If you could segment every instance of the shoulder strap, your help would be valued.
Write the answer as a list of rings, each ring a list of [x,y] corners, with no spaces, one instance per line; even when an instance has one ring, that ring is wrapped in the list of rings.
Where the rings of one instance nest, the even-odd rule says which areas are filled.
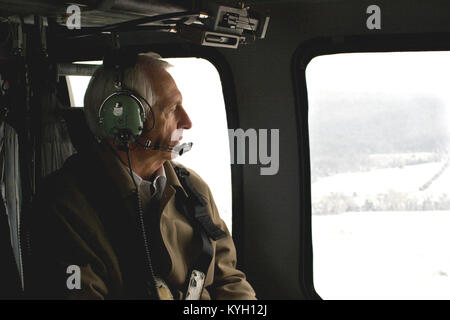
[[[189,173],[186,169],[179,167],[174,167],[176,173],[182,185],[189,197],[188,200],[190,208],[185,208],[184,213],[190,216],[189,218],[197,222],[210,238],[216,241],[223,238],[227,236],[227,234],[213,223],[211,217],[208,213],[207,204],[199,193],[195,190],[190,182],[189,177]]]
[[[188,195],[187,201],[179,197],[175,198],[179,209],[185,216],[191,224],[195,231],[200,237],[202,250],[193,267],[192,267],[186,280],[186,287],[185,300],[200,300],[209,266],[213,258],[214,252],[211,239],[218,240],[227,236],[227,234],[213,223],[207,209],[207,204],[202,197],[193,187],[189,179],[189,173],[186,169],[179,167],[174,167],[176,173],[183,187]]]

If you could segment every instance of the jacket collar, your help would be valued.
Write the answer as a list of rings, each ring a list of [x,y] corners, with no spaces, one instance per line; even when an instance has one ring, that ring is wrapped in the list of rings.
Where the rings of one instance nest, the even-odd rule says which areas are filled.
[[[164,167],[166,172],[167,180],[167,184],[165,188],[160,202],[160,207],[163,211],[166,205],[173,196],[174,194],[178,192],[186,198],[188,197],[187,193],[181,184],[177,176],[173,167],[175,165],[170,161],[165,161]]]
[[[164,165],[165,170],[166,172],[167,180],[168,184],[169,184],[176,189],[179,189],[183,193],[185,197],[189,197],[187,193],[183,187],[174,169],[175,164],[171,161],[166,161]]]

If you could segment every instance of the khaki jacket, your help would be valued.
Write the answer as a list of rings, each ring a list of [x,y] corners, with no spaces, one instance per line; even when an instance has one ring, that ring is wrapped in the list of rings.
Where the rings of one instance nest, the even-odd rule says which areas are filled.
[[[92,148],[91,152],[72,156],[67,160],[62,169],[49,176],[38,193],[27,225],[31,236],[31,250],[25,272],[25,290],[30,297],[81,299],[135,299],[146,298],[147,287],[144,282],[147,267],[142,237],[139,227],[137,198],[134,185],[128,172],[105,143]],[[174,163],[167,161],[164,166],[167,178],[167,183],[162,195],[159,208],[146,216],[152,262],[155,273],[166,281],[176,298],[183,299],[189,270],[193,267],[200,252],[200,241],[189,223],[176,206],[175,197],[188,197],[173,168]],[[189,169],[191,184],[207,202],[213,223],[227,233],[227,237],[213,242],[214,255],[208,271],[201,299],[255,299],[255,293],[242,272],[236,269],[236,253],[234,244],[225,224],[221,219],[208,186],[196,173]],[[78,290],[74,269],[68,266],[78,266],[81,274],[81,282]]]

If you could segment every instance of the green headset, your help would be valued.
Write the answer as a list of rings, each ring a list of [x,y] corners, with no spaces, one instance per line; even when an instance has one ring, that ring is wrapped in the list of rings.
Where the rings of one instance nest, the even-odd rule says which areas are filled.
[[[169,151],[181,155],[191,150],[193,143],[191,142],[176,146],[152,144],[151,140],[146,139],[144,143],[137,141],[143,132],[151,132],[155,127],[155,118],[152,106],[148,102],[145,98],[133,91],[123,87],[122,80],[125,67],[135,67],[138,54],[127,54],[116,50],[109,59],[105,57],[103,66],[106,68],[113,68],[116,75],[114,85],[116,91],[105,98],[101,104],[98,113],[98,123],[107,138],[111,138],[120,149],[125,150],[129,150],[129,143],[134,142],[146,149]],[[144,122],[151,120],[152,125],[150,129],[144,129]],[[146,115],[143,102],[149,107],[150,114]]]
[[[114,84],[116,91],[111,94],[103,100],[98,112],[98,124],[103,130],[107,138],[112,138],[117,145],[128,146],[129,143],[137,141],[144,131],[151,131],[155,126],[155,120],[152,107],[144,97],[131,90],[124,88],[122,82],[124,70],[124,65],[116,61],[113,66],[116,74],[116,78]],[[152,120],[152,129],[144,129],[144,123],[147,119],[144,107],[143,102],[147,104],[149,108]],[[104,68],[111,68],[109,62],[105,58]],[[146,144],[152,143],[149,140]],[[136,62],[134,59],[134,61],[133,67]]]

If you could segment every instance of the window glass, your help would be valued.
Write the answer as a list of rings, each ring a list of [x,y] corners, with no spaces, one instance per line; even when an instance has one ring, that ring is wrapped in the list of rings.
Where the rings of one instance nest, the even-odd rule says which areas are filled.
[[[193,124],[191,130],[185,130],[183,134],[183,142],[193,142],[193,147],[191,151],[175,159],[176,162],[183,164],[197,172],[205,181],[209,185],[220,214],[231,233],[232,211],[232,194],[230,156],[227,119],[220,78],[218,73],[214,66],[205,59],[191,58],[172,58],[166,60],[174,67],[167,69],[173,77],[183,97],[183,105]],[[67,80],[72,106],[83,107],[84,95],[91,77],[81,76],[67,76]],[[102,63],[98,62],[85,62],[88,63]]]
[[[66,79],[69,91],[69,95],[72,108],[73,107],[84,107],[84,94],[86,90],[91,77],[89,76],[75,76],[71,75],[73,76],[66,76]]]
[[[314,256],[314,286],[323,299],[450,299],[450,273],[450,125],[450,52],[405,52],[401,53],[359,53],[322,56],[314,58],[307,67],[306,74],[308,92],[312,196],[312,236]]]
[[[70,102],[72,107],[84,107],[84,95],[90,80],[91,76],[78,76],[70,75],[66,76],[66,80],[68,87]],[[102,61],[82,61],[74,63],[81,64],[93,64],[98,65],[102,64]]]
[[[167,69],[175,80],[179,89],[183,96],[183,105],[192,122],[192,129],[183,131],[183,142],[193,142],[193,147],[191,151],[174,160],[194,170],[203,178],[210,188],[220,214],[231,233],[232,211],[232,197],[230,152],[228,138],[228,125],[220,78],[218,71],[208,60],[196,58],[171,58],[166,60],[175,67]]]

